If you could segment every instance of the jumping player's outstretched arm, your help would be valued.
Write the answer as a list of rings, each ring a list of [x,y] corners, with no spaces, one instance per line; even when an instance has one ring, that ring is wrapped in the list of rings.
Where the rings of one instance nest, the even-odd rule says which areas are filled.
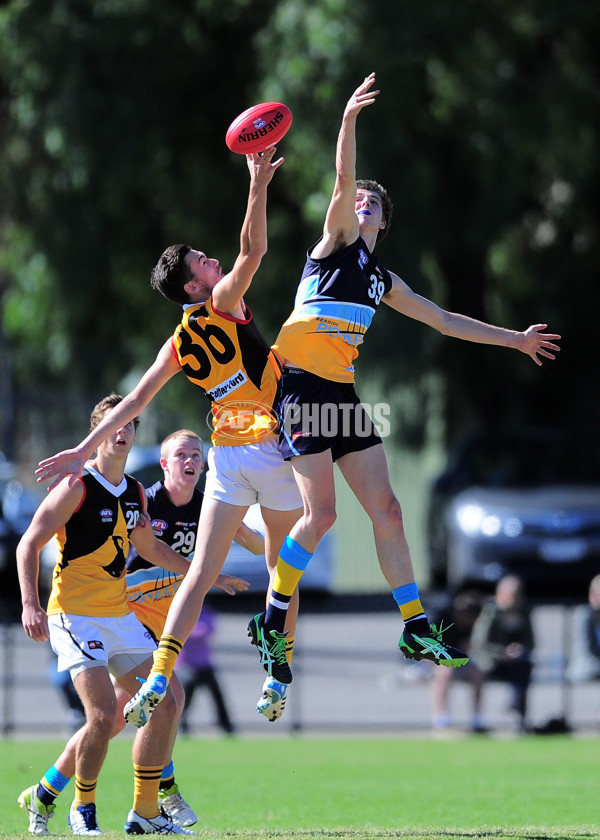
[[[522,332],[508,329],[482,322],[461,314],[446,311],[431,301],[415,293],[398,275],[391,272],[393,283],[390,291],[382,300],[392,308],[414,319],[429,325],[444,335],[478,343],[502,346],[519,350],[532,358],[537,365],[541,366],[543,357],[553,360],[560,348],[555,342],[560,339],[561,335],[541,332],[547,328],[546,324],[532,325]]]
[[[357,239],[359,231],[358,218],[356,214],[356,118],[363,108],[374,103],[379,91],[370,90],[375,82],[375,73],[371,73],[354,92],[346,104],[336,146],[336,177],[332,195],[325,219],[322,238],[312,250],[311,255],[316,258],[323,258]]]
[[[87,460],[91,457],[97,446],[117,430],[137,417],[169,379],[181,370],[172,348],[171,339],[168,339],[159,352],[153,364],[145,373],[131,392],[117,405],[109,411],[92,431],[73,449],[65,450],[39,462],[38,468],[35,472],[38,482],[54,479],[47,489],[53,489],[61,479],[69,475],[73,476],[73,480],[80,474]]]
[[[246,156],[247,163],[250,174],[250,187],[246,212],[240,235],[240,250],[231,271],[221,279],[214,289],[212,295],[213,302],[219,311],[241,318],[245,317],[242,305],[242,299],[249,287],[267,249],[267,188],[275,172],[284,161],[283,157],[271,162],[277,147],[271,146],[261,154],[250,154]]]

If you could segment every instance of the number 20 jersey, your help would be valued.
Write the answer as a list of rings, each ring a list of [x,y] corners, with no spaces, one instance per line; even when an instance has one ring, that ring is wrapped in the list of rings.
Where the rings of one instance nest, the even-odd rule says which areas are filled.
[[[359,237],[355,242],[325,258],[319,259],[312,258],[309,251],[296,296],[294,310],[283,326],[273,347],[286,364],[301,368],[325,379],[345,383],[354,381],[354,362],[358,355],[360,346],[383,296],[391,290],[392,280],[388,271],[380,267],[374,255],[369,252],[363,239]]]
[[[213,445],[241,445],[253,443],[273,432],[278,421],[272,409],[280,376],[280,364],[275,354],[258,330],[247,307],[247,319],[238,319],[215,310],[210,299],[204,303],[184,305],[183,317],[173,336],[173,346],[181,368],[190,381],[203,389],[212,403]]]
[[[56,535],[60,553],[53,574],[52,588],[47,609],[48,615],[60,613],[100,617],[123,617],[130,612],[127,599],[125,577],[126,561],[130,546],[129,534],[136,525],[143,508],[142,486],[131,476],[125,475],[118,487],[113,486],[89,465],[78,481],[83,484],[84,494],[78,508]]]

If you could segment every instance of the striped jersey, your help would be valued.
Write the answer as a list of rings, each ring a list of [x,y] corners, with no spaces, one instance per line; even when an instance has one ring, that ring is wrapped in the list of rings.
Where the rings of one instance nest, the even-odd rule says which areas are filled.
[[[133,477],[125,475],[118,486],[112,485],[89,464],[79,480],[83,485],[84,495],[77,509],[56,535],[59,550],[58,559],[53,572],[52,587],[47,609],[48,615],[62,613],[100,617],[122,617],[130,612],[127,600],[125,577],[126,561],[130,545],[129,535],[137,523],[143,508],[142,487]]]
[[[312,258],[309,251],[297,292],[293,311],[281,329],[273,348],[287,364],[301,368],[326,379],[338,382],[354,382],[355,361],[367,330],[384,295],[392,289],[392,279],[388,271],[378,265],[376,257],[369,252],[363,239],[359,237],[355,242],[321,260]]]
[[[277,418],[272,409],[280,376],[280,365],[275,355],[255,325],[250,310],[246,307],[247,319],[240,319],[218,312],[210,299],[204,303],[184,305],[183,317],[173,336],[173,347],[182,370],[191,382],[202,388],[211,402],[213,445],[242,445],[252,443],[273,432],[277,424]]]

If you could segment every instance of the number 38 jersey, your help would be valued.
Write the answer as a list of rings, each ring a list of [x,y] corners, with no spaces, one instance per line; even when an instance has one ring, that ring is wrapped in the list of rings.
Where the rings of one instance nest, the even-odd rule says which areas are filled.
[[[296,366],[326,379],[344,383],[354,381],[354,362],[358,355],[360,346],[383,296],[391,290],[392,280],[388,271],[380,267],[374,255],[369,252],[363,239],[359,237],[355,242],[325,258],[319,259],[312,258],[309,251],[296,296],[294,309],[278,335],[274,348],[286,364]]]
[[[122,617],[130,612],[127,600],[125,577],[126,561],[130,546],[129,535],[137,523],[143,508],[143,493],[140,483],[126,474],[118,486],[112,485],[92,467],[87,466],[86,471],[78,480],[84,485],[84,495],[78,508],[56,535],[59,551],[58,559],[53,574],[52,587],[47,610],[48,615],[62,613],[100,617]]]
[[[184,305],[184,315],[173,336],[173,346],[181,368],[191,382],[202,388],[212,403],[213,445],[241,445],[253,443],[274,431],[278,421],[272,409],[280,376],[279,361],[255,325],[250,312],[246,307],[247,319],[241,320],[217,311],[209,298],[205,303]]]
[[[154,636],[157,641],[162,634],[167,614],[173,598],[184,576],[153,565],[144,558],[140,557],[132,546],[127,562],[127,572],[126,581],[129,606],[141,622]],[[198,522],[203,498],[201,491],[196,488],[190,501],[184,505],[178,506],[173,503],[161,480],[146,489],[151,526],[156,537],[185,557],[191,560],[195,549]]]

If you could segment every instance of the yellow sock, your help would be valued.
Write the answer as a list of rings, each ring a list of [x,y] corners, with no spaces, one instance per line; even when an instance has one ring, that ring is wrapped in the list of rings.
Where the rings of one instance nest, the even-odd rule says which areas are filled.
[[[400,609],[402,617],[405,622],[410,619],[420,615],[424,616],[425,612],[420,599],[417,599],[400,605]]]
[[[142,766],[134,764],[134,795],[133,810],[140,816],[146,819],[150,819],[156,817],[159,812],[157,803],[159,786],[163,766]]]
[[[158,647],[153,654],[153,665],[150,672],[149,677],[161,675],[166,677],[169,682],[170,680],[179,654],[183,646],[183,642],[171,636],[163,635],[159,641]]]
[[[76,774],[75,777],[75,791],[73,805],[76,808],[81,805],[95,803],[97,779],[87,780],[80,777]]]
[[[298,569],[292,566],[279,556],[277,563],[273,585],[273,591],[282,595],[291,596],[297,587],[304,570]]]
[[[293,649],[295,637],[293,636],[287,636],[285,642],[285,646],[286,658],[288,665],[291,664],[293,653]]]

